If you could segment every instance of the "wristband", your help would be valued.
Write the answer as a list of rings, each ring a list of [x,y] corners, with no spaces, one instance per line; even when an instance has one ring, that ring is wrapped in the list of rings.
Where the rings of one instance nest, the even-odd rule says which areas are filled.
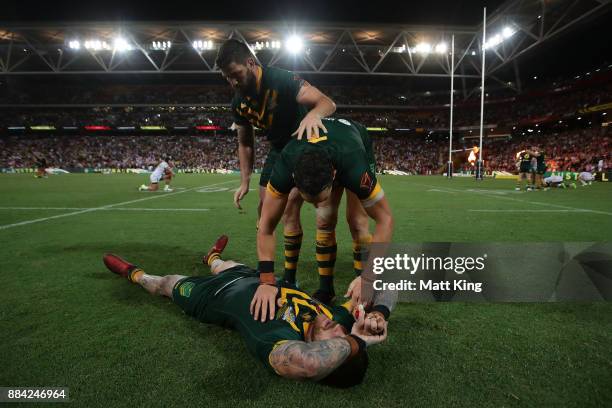
[[[275,285],[276,281],[274,274],[274,261],[258,261],[258,269],[260,280],[260,284],[264,284]]]
[[[372,312],[378,312],[382,314],[385,320],[386,321],[387,321],[390,315],[390,310],[384,305],[376,305],[372,308]]]
[[[264,273],[260,273],[260,285],[264,284],[276,286],[276,280],[275,276],[273,272],[268,272]]]
[[[349,343],[351,347],[351,353],[349,356],[347,360],[353,358],[353,357],[366,349],[367,345],[365,341],[359,337],[353,334],[348,334],[345,338]]]

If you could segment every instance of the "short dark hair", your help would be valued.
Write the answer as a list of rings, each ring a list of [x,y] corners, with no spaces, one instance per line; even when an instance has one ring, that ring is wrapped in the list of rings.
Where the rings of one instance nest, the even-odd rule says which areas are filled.
[[[248,46],[243,42],[236,39],[228,39],[223,43],[218,52],[216,59],[216,65],[221,69],[226,69],[231,63],[244,64],[245,66],[247,58],[254,57]]]
[[[324,149],[320,148],[313,148],[305,152],[297,158],[293,174],[295,184],[299,191],[311,196],[315,196],[333,183],[333,165],[330,157]]]
[[[320,383],[326,385],[337,388],[347,388],[358,385],[363,382],[368,367],[369,361],[367,351],[364,349],[341,365],[326,377],[320,381]]]

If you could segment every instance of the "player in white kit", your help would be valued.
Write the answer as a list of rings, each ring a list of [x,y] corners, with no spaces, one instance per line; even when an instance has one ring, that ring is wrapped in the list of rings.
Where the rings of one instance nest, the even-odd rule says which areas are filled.
[[[544,183],[547,189],[550,187],[566,188],[568,187],[564,182],[563,176],[559,175],[552,175],[543,179]],[[576,188],[576,184],[572,182],[569,186],[572,186],[570,187]]]
[[[150,186],[143,184],[139,187],[139,191],[157,191],[159,188],[159,183],[162,179],[165,183],[163,191],[168,192],[174,191],[170,186],[171,181],[174,174],[170,165],[167,158],[163,158],[161,162],[157,166],[153,172],[150,176]]]
[[[593,174],[591,172],[585,171],[580,173],[579,172],[578,179],[583,187],[587,185],[591,185],[595,178]]]

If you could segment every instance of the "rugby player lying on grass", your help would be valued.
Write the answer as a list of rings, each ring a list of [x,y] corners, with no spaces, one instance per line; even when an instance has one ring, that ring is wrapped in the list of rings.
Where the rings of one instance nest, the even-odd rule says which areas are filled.
[[[292,140],[286,145],[274,166],[263,205],[257,237],[257,245],[261,285],[253,299],[254,318],[264,320],[274,315],[274,291],[266,284],[274,282],[274,258],[276,247],[274,232],[287,204],[289,192],[296,186],[303,199],[316,207],[317,237],[316,251],[321,288],[313,295],[324,303],[332,303],[334,298],[333,275],[337,248],[335,234],[339,204],[345,188],[347,195],[346,217],[353,240],[354,271],[357,277],[353,280],[346,295],[351,297],[354,305],[366,303],[370,300],[361,298],[361,274],[370,242],[385,243],[390,242],[393,230],[393,220],[390,207],[375,173],[375,160],[371,141],[366,129],[358,123],[344,119],[322,119],[327,131],[324,135],[308,140]],[[369,217],[375,221],[374,235],[369,234]]]
[[[236,329],[244,337],[248,350],[277,374],[290,379],[320,381],[325,384],[340,387],[347,387],[362,383],[368,364],[367,347],[384,341],[388,335],[386,317],[395,304],[396,297],[391,293],[381,293],[372,312],[366,314],[362,308],[358,308],[357,319],[349,313],[350,304],[329,308],[313,299],[302,291],[284,284],[277,286],[277,298],[278,312],[274,318],[264,323],[253,319],[248,308],[259,283],[258,273],[253,269],[233,261],[222,261],[220,254],[227,243],[227,237],[221,236],[203,260],[209,265],[212,275],[191,277],[176,275],[157,276],[147,274],[141,269],[112,254],[105,254],[103,260],[108,269],[143,287],[151,294],[169,297],[187,314],[203,322]]]

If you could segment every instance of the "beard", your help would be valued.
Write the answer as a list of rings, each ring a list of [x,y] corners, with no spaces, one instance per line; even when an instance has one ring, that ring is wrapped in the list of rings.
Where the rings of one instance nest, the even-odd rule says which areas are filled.
[[[251,70],[247,70],[247,78],[245,86],[241,88],[241,92],[244,94],[249,94],[254,95],[256,92],[256,83],[257,81],[256,76]]]

